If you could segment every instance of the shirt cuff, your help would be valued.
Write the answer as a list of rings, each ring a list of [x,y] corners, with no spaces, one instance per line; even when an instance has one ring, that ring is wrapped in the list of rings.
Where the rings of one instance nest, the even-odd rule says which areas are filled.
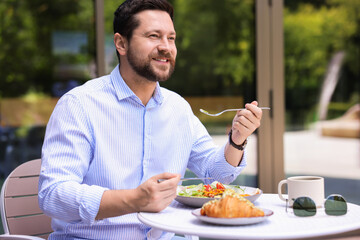
[[[85,224],[91,225],[95,223],[96,221],[95,219],[98,213],[101,201],[103,194],[107,189],[99,186],[93,185],[91,186],[86,186],[84,190],[84,195],[83,193],[79,208],[79,213],[82,220]]]

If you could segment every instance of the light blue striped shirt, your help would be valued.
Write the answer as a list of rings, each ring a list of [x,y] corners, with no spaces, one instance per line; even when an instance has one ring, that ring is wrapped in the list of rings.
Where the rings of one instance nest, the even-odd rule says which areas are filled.
[[[55,232],[51,234],[50,239],[145,239],[151,228],[138,221],[136,214],[132,214],[95,221],[103,192],[108,189],[130,189],[135,188],[154,175],[165,172],[179,173],[183,176],[187,167],[200,177],[212,177],[223,183],[232,183],[246,165],[244,158],[239,167],[234,167],[227,163],[224,156],[224,146],[218,147],[214,144],[206,129],[193,113],[189,104],[179,95],[157,85],[153,96],[145,107],[139,99],[124,82],[117,66],[109,75],[94,79],[70,91],[59,100],[48,123],[42,151],[42,165],[39,184],[39,204],[44,213],[52,217],[52,226]]]

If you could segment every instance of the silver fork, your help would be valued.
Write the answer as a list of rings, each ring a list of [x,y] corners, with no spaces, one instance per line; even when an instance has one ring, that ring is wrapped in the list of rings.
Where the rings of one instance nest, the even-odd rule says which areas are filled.
[[[180,181],[196,180],[201,180],[210,179],[214,179],[210,177],[203,178],[199,178],[193,177],[195,178],[181,178]],[[157,182],[159,183],[166,180],[168,179],[158,179]]]
[[[218,116],[224,113],[225,112],[234,111],[243,110],[247,108],[240,108],[238,109],[227,109],[222,111],[218,113],[212,114],[205,110],[201,109],[200,108],[200,112],[201,112],[207,115],[212,116]],[[260,107],[260,109],[266,110],[270,110],[270,108],[268,107]]]

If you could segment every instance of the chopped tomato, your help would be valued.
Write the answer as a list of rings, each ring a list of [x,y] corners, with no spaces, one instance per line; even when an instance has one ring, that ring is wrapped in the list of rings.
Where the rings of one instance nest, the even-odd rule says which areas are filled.
[[[210,184],[208,184],[203,187],[205,187],[205,191],[211,191],[212,190],[212,186],[211,188]]]
[[[216,185],[216,188],[222,190],[224,190],[226,188],[223,186],[224,185],[218,182]]]

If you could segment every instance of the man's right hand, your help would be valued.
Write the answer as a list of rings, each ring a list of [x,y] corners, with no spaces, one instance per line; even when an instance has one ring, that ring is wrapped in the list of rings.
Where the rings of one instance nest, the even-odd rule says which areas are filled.
[[[142,211],[147,212],[158,212],[164,209],[173,201],[176,196],[176,192],[177,186],[180,180],[180,174],[167,173],[163,173],[152,177],[134,189],[116,190],[109,190],[105,191],[102,197],[98,213],[96,217],[97,220],[106,218],[119,216]],[[167,179],[164,181],[158,182],[159,179]]]
[[[135,189],[135,197],[134,206],[135,204],[138,212],[142,211],[151,212],[158,212],[164,209],[173,201],[176,196],[176,192],[177,186],[180,180],[180,174],[167,173],[163,173],[152,177]],[[167,179],[164,181],[158,182],[159,179]]]

